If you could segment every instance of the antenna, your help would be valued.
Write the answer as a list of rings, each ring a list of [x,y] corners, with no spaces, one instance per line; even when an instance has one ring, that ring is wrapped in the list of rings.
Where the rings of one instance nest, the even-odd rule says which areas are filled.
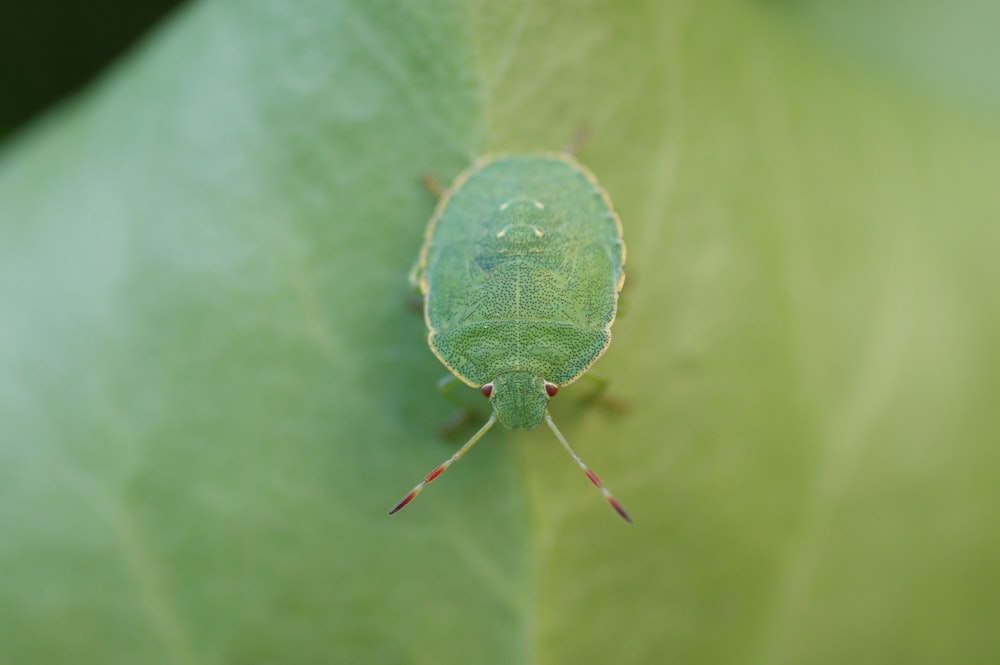
[[[436,467],[424,477],[423,481],[419,483],[412,489],[390,510],[388,514],[392,515],[400,510],[416,497],[421,492],[425,485],[431,482],[444,472],[449,466],[459,459],[492,427],[496,420],[496,416],[494,412],[483,427],[467,442],[455,453],[446,461]]]
[[[630,517],[606,487],[601,482],[597,476],[580,458],[571,447],[554,423],[547,409],[545,415],[545,419],[548,425],[573,459],[585,473],[590,480],[602,493],[607,501],[624,520],[630,523],[632,522]]]

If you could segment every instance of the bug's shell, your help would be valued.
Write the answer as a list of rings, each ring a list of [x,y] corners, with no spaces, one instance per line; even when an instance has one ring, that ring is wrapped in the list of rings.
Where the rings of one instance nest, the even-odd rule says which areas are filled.
[[[526,372],[562,387],[582,375],[607,349],[624,277],[625,248],[620,221],[593,175],[567,154],[536,154],[484,157],[458,177],[440,201],[428,228],[414,277],[425,298],[425,315],[432,352],[461,380],[476,388],[507,372]]]

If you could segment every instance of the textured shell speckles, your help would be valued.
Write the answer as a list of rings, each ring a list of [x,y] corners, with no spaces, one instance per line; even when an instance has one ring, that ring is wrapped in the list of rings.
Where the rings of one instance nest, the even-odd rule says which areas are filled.
[[[620,225],[609,200],[592,175],[568,155],[544,154],[485,158],[461,175],[442,199],[429,227],[416,274],[424,297],[430,345],[439,359],[465,383],[478,387],[508,372],[526,372],[562,387],[584,373],[607,348],[624,277],[625,248]]]

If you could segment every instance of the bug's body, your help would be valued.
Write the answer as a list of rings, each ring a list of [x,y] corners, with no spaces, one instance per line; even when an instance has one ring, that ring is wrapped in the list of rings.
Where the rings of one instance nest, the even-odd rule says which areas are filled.
[[[495,415],[457,455],[427,476],[428,483],[484,434],[496,419],[510,429],[531,429],[546,421],[595,484],[602,486],[566,443],[548,416],[547,403],[559,388],[579,378],[607,350],[624,276],[625,249],[620,223],[609,200],[592,175],[567,154],[541,154],[485,158],[463,173],[442,197],[430,223],[412,279],[425,298],[425,316],[432,351],[460,380],[483,391],[491,400]],[[419,492],[422,483],[393,510],[398,510]],[[615,501],[604,491],[612,505],[627,518]]]
[[[561,387],[580,377],[608,347],[624,272],[625,249],[620,225],[608,199],[591,175],[565,155],[527,155],[484,160],[462,175],[442,200],[428,230],[416,273],[424,299],[430,346],[440,360],[465,383],[478,387],[506,376],[512,390],[494,390],[493,402],[499,422],[512,429],[533,428],[541,422],[544,407],[539,411],[536,398],[548,397],[540,384],[516,375],[538,378]],[[518,399],[502,399],[515,393]]]

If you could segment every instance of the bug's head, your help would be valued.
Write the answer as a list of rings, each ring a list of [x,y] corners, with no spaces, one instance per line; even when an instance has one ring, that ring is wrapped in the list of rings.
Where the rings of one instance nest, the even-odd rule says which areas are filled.
[[[507,428],[512,430],[533,429],[541,423],[545,415],[549,399],[557,393],[557,386],[527,372],[511,372],[499,376],[491,382],[484,385],[480,391],[490,399],[498,421]]]

